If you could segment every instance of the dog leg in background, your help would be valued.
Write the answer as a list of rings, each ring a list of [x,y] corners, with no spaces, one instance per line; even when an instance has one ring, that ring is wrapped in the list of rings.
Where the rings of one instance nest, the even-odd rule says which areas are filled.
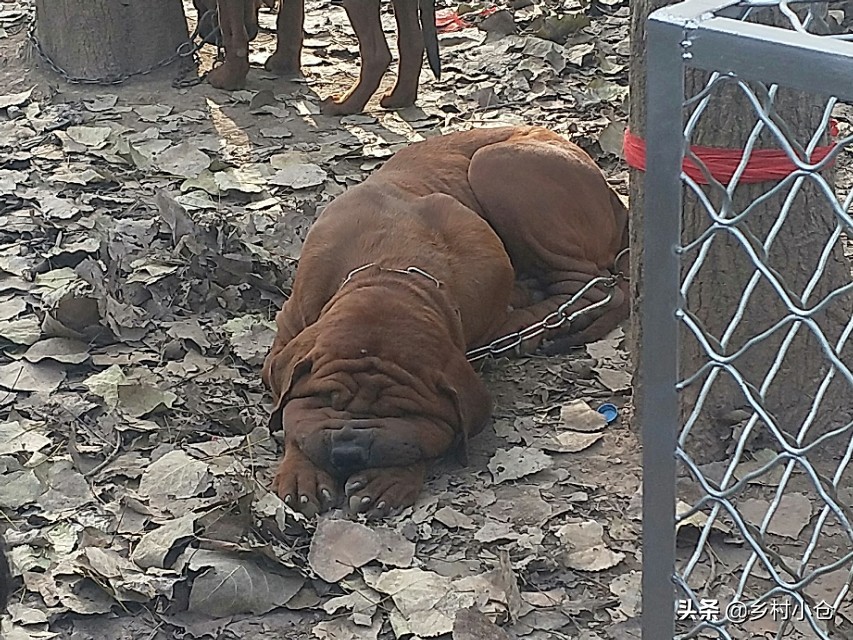
[[[225,54],[225,62],[208,74],[208,79],[211,85],[218,88],[228,90],[235,90],[244,88],[249,68],[249,36],[244,19],[247,5],[256,5],[252,0],[218,0],[218,6],[219,22]]]
[[[192,0],[197,14],[197,28],[199,37],[206,43],[221,46],[221,32],[214,37],[214,33],[218,27],[216,11],[216,0]]]
[[[381,25],[380,12],[380,0],[343,0],[343,4],[358,40],[361,60],[361,65],[358,82],[340,98],[330,97],[323,101],[321,109],[325,115],[347,115],[361,112],[371,97],[377,90],[385,73],[389,68],[392,57]]]
[[[259,30],[259,18],[258,14],[261,4],[260,0],[244,0],[243,7],[244,14],[243,21],[247,34],[247,38],[249,42],[253,41],[257,37]]]
[[[304,0],[281,0],[277,21],[277,32],[276,51],[266,60],[265,69],[280,76],[296,76],[300,75],[302,45],[304,37]]]
[[[397,80],[393,90],[382,98],[381,103],[382,107],[391,109],[405,107],[413,105],[417,98],[424,53],[424,33],[422,32],[419,14],[418,0],[393,0],[394,15],[398,29],[398,40],[399,66]]]

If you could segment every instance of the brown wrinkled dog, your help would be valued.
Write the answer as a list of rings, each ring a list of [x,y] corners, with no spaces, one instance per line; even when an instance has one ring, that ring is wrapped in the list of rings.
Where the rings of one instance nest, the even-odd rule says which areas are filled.
[[[441,77],[434,0],[392,0],[398,31],[399,70],[395,86],[380,102],[384,108],[394,109],[413,105],[417,98],[420,74],[425,49],[430,67],[437,78]],[[380,0],[341,0],[359,43],[361,67],[358,81],[342,96],[326,98],[320,106],[325,115],[341,115],[359,113],[377,90],[391,62],[391,55],[380,20]],[[244,88],[249,67],[249,43],[256,36],[258,28],[257,15],[260,0],[194,0],[196,7],[218,5],[219,19],[226,56],[224,63],[208,73],[208,80],[214,87],[231,90]],[[264,65],[267,70],[282,76],[291,76],[300,74],[304,18],[304,0],[281,0],[277,22],[277,48]]]
[[[608,275],[618,253],[627,246],[628,213],[588,154],[558,135],[540,127],[507,127],[475,130],[431,138],[400,151],[363,183],[346,191],[327,206],[306,236],[291,295],[277,315],[277,336],[263,366],[263,379],[274,395],[273,425],[283,424],[286,448],[275,479],[275,490],[289,504],[309,516],[337,504],[342,489],[350,510],[378,518],[413,504],[422,487],[427,463],[481,431],[491,416],[491,400],[485,386],[466,359],[466,351],[546,317],[596,276]],[[627,283],[621,282],[610,302],[568,329],[558,329],[549,336],[578,343],[603,336],[628,316]],[[591,289],[577,308],[605,298],[610,289]],[[536,339],[523,346],[528,352],[538,345]]]

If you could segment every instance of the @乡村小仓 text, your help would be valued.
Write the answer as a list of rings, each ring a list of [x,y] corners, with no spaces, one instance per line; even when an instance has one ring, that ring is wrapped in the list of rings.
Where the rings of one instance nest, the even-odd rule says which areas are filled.
[[[832,605],[824,601],[817,602],[810,606],[801,604],[787,599],[748,603],[737,601],[722,603],[716,599],[682,599],[677,601],[676,620],[682,622],[712,622],[727,621],[733,623],[770,619],[775,621],[792,620],[805,620],[809,617],[815,620],[830,620],[834,618],[835,611]]]

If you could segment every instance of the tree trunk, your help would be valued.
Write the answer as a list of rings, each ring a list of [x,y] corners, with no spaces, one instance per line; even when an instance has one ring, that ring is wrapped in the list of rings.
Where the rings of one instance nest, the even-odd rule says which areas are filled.
[[[791,328],[789,323],[746,351],[734,364],[756,398],[770,369],[779,367],[761,402],[791,443],[795,440],[822,380],[831,366],[811,331],[802,324],[781,362],[775,363],[781,344]],[[793,203],[789,214],[764,262],[778,274],[796,301],[814,274],[824,248],[837,222],[826,198],[813,183],[806,181]],[[687,308],[714,344],[726,331],[755,268],[739,243],[726,233],[717,233],[687,296]],[[686,446],[699,463],[722,459],[733,442],[732,433],[752,411],[742,389],[724,372],[717,376]],[[715,89],[691,139],[690,144],[741,149],[759,118],[741,90],[731,83]],[[743,310],[743,318],[722,352],[730,356],[742,348],[748,340],[769,329],[788,314],[778,295],[762,277]],[[775,113],[803,147],[819,124],[826,98],[780,88],[775,100]],[[638,36],[650,11],[670,3],[657,0],[642,0],[634,5],[634,34],[631,97],[631,129],[642,136],[645,108],[643,39]],[[823,399],[806,442],[849,419],[850,407],[848,384],[838,374]],[[759,248],[778,219],[790,187],[756,206],[738,228],[753,235]],[[850,282],[850,265],[843,255],[841,243],[835,243],[823,275],[804,306],[812,307],[831,291]],[[640,286],[642,275],[642,175],[634,171],[631,194],[632,224],[632,274],[634,286]],[[831,345],[835,343],[853,312],[853,301],[849,294],[835,301],[815,319]],[[682,244],[696,239],[709,225],[708,213],[692,192],[686,188],[683,207]],[[685,329],[680,336],[680,377],[684,380],[710,359],[693,334]],[[771,190],[778,183],[739,184],[733,198],[731,217]],[[695,405],[707,372],[682,392],[683,425]],[[689,71],[686,76],[686,97],[696,95],[707,85],[708,73]],[[759,14],[760,21],[788,28],[790,24],[776,12]],[[754,148],[780,148],[777,140],[765,129]],[[634,345],[642,338],[642,319],[637,311],[641,292],[635,299]],[[702,187],[719,212],[720,197],[712,187]],[[692,251],[683,258],[682,279],[698,254]],[[768,430],[760,419],[755,432],[767,437]],[[832,171],[823,176],[833,185]]]
[[[641,371],[641,349],[643,326],[641,311],[643,298],[643,278],[644,172],[631,168],[629,172],[630,248],[631,327],[628,342],[634,372]],[[651,12],[675,2],[669,0],[632,0],[630,33],[631,51],[629,73],[629,113],[628,126],[630,131],[644,139],[645,133],[646,109],[646,40],[645,23]],[[632,397],[635,415],[642,415],[642,406],[644,395],[641,378],[635,372]]]
[[[174,53],[179,45],[188,39],[187,25],[181,0],[35,0],[37,35],[44,54],[70,76],[93,79],[115,77],[138,72],[157,65]]]

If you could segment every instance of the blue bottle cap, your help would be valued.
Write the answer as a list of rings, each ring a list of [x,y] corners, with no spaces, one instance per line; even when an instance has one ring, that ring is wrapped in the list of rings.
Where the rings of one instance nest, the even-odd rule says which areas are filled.
[[[617,418],[619,414],[618,410],[616,406],[610,403],[606,403],[598,407],[597,411],[605,417],[607,425],[611,423]]]

